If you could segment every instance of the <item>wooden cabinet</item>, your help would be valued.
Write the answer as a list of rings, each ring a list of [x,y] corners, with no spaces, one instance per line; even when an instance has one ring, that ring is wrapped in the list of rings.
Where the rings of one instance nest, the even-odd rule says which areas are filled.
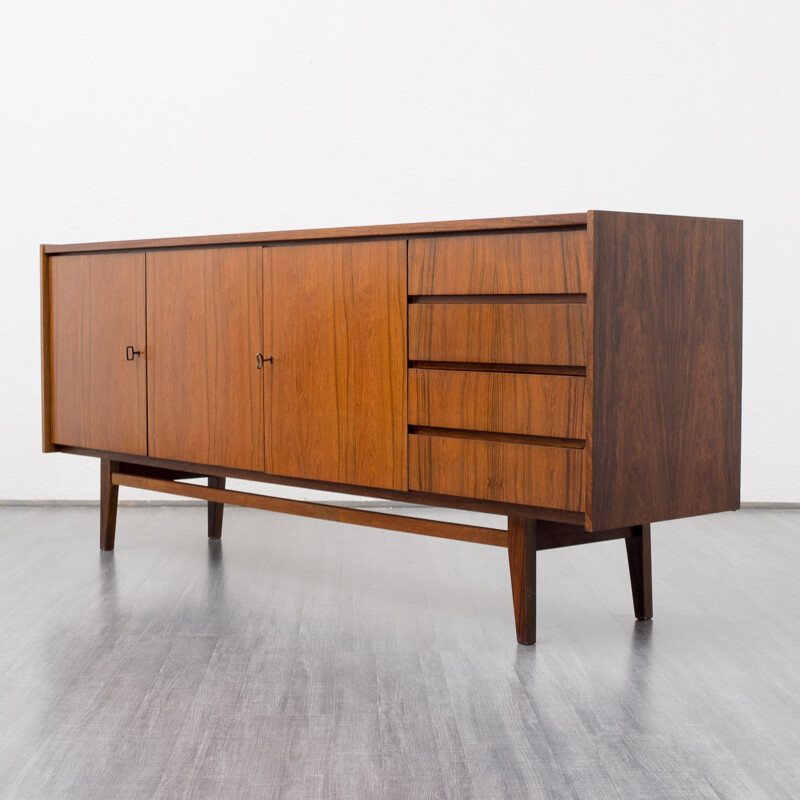
[[[219,537],[224,502],[509,547],[518,640],[535,639],[535,562],[539,549],[625,537],[637,618],[650,616],[649,523],[659,520],[736,509],[739,501],[742,269],[742,222],[610,212],[569,215],[42,247],[43,448],[101,457],[101,544],[113,548],[116,487],[124,484],[209,500],[209,535]],[[510,518],[507,530],[452,524],[289,500],[225,489],[226,476],[502,514]],[[189,476],[210,478],[207,488],[179,482]]]

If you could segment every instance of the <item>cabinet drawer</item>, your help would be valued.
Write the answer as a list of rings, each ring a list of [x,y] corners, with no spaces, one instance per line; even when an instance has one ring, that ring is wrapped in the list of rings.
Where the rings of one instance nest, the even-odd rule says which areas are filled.
[[[409,359],[416,360],[458,362],[585,366],[585,332],[586,304],[577,303],[413,303],[409,305]]]
[[[410,369],[409,374],[409,424],[414,425],[550,437],[583,439],[585,378],[571,376],[454,370]]]
[[[536,294],[585,293],[587,289],[586,230],[576,230],[411,239],[408,252],[409,294],[416,295],[464,294]]]
[[[411,434],[409,438],[409,489],[440,494],[577,511],[583,511],[583,469],[584,453],[582,449],[553,447],[465,438]]]

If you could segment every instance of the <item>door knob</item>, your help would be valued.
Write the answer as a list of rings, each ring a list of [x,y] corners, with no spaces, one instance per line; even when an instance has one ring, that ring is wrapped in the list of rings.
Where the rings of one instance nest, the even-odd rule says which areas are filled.
[[[143,351],[135,350],[133,346],[130,345],[126,347],[126,361],[133,361],[135,356],[141,356]]]
[[[256,354],[256,369],[262,369],[265,362],[273,363],[273,356],[265,357],[260,352]]]

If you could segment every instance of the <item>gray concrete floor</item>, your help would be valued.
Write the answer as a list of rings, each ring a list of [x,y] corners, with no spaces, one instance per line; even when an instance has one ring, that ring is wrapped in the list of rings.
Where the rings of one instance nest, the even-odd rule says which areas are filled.
[[[99,553],[97,508],[2,508],[0,516],[0,798],[481,798],[798,798],[800,786],[800,512],[756,510],[653,526],[655,620],[634,623],[622,542],[544,552],[539,559],[539,644],[529,649],[515,644],[506,553],[500,549],[228,508],[222,544],[206,541],[204,508],[131,508],[120,509],[116,553]]]

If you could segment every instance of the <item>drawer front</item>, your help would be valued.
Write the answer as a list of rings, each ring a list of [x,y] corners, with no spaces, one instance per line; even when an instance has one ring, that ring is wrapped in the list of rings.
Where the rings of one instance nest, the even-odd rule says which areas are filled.
[[[414,425],[549,437],[583,439],[585,378],[572,376],[455,370],[411,369],[409,373],[409,424]]]
[[[585,366],[585,333],[586,305],[580,303],[413,303],[409,307],[409,359],[414,360],[457,362]]]
[[[583,473],[584,451],[580,449],[542,446],[476,439],[412,434],[409,438],[409,489],[419,491],[500,502],[530,505],[574,511],[583,511]]]
[[[408,252],[409,294],[416,295],[464,294],[536,294],[587,293],[587,273],[586,230],[566,231],[547,231],[523,233],[410,239]]]

